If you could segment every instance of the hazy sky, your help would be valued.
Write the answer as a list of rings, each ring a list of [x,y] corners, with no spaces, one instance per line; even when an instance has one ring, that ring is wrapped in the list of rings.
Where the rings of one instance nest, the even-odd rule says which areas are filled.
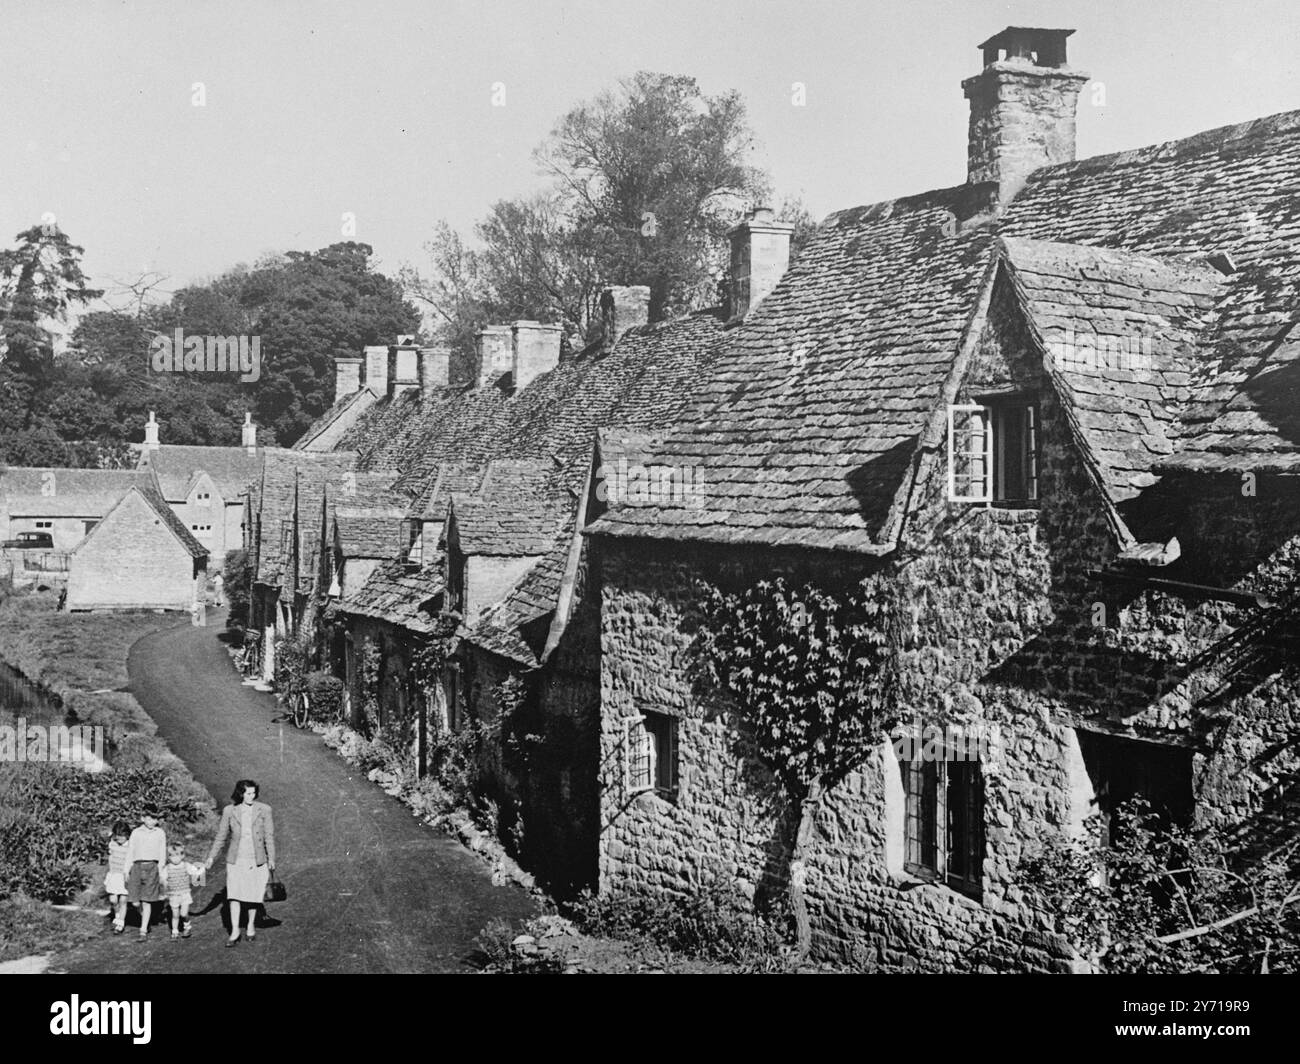
[[[529,192],[541,184],[530,153],[564,111],[639,68],[695,76],[706,92],[739,89],[778,193],[800,193],[815,214],[963,181],[967,106],[958,83],[981,67],[977,43],[1009,24],[1074,27],[1069,61],[1105,84],[1105,107],[1094,107],[1086,89],[1079,111],[1079,156],[1122,150],[1300,106],[1300,4],[1296,0],[1089,2],[954,0],[640,0],[335,0],[172,0],[166,1],[0,0],[0,242],[51,212],[85,252],[86,271],[101,287],[146,269],[164,271],[179,285],[271,251],[318,248],[341,239],[342,213],[356,215],[356,238],[374,246],[384,269],[424,261],[421,245],[439,217],[466,228],[496,199]],[[805,83],[807,106],[792,106],[791,85]],[[506,106],[491,106],[494,82],[505,83]],[[193,83],[203,82],[206,106],[193,106]]]

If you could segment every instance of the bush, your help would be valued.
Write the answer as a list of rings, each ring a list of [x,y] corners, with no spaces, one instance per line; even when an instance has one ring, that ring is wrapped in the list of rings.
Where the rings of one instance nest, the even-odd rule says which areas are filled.
[[[249,621],[250,596],[252,576],[250,558],[245,550],[235,550],[227,553],[222,569],[223,583],[223,592],[228,604],[227,627],[245,627]]]
[[[565,971],[565,963],[542,952],[537,946],[535,936],[528,933],[528,927],[523,931],[518,931],[510,920],[496,917],[488,923],[475,941],[484,958],[483,966],[485,970],[500,974],[556,974]]]
[[[94,774],[63,766],[45,765],[12,769],[0,777],[0,897],[20,892],[42,900],[63,901],[74,896],[86,884],[82,865],[103,861],[111,823],[119,819],[137,825],[144,805],[155,805],[167,833],[183,835],[205,819],[207,806],[162,768],[116,770]]]
[[[754,912],[746,897],[734,886],[714,882],[687,896],[666,897],[620,894],[594,896],[586,891],[571,908],[573,918],[583,931],[591,935],[630,940],[644,940],[689,957],[740,965],[762,971],[782,970],[790,964],[786,941],[776,922]]]
[[[312,718],[323,723],[334,723],[342,720],[344,685],[341,680],[326,671],[311,671],[306,678],[307,693],[310,701]]]

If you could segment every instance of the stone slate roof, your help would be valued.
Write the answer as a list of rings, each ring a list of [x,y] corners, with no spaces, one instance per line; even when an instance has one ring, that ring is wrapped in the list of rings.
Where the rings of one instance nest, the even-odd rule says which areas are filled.
[[[260,541],[256,544],[258,562],[255,582],[270,586],[279,585],[292,560],[293,543],[292,530],[296,491],[299,520],[301,575],[314,571],[308,564],[319,544],[319,521],[326,485],[339,492],[347,482],[346,475],[355,467],[356,455],[352,452],[297,452],[285,450],[267,452],[261,478],[254,487],[253,513],[260,516]]]
[[[1155,481],[1151,466],[1174,451],[1175,415],[1188,400],[1190,374],[1200,361],[1200,337],[1211,310],[1224,289],[1224,276],[1213,268],[1108,249],[1006,237],[1003,250],[1015,291],[1041,349],[1048,357],[1057,388],[1078,427],[1079,439],[1114,502],[1125,502]]]
[[[433,632],[432,611],[425,607],[445,589],[441,567],[416,568],[407,566],[399,560],[381,562],[359,590],[336,606],[340,612],[362,616],[382,621],[422,634]]]
[[[455,522],[460,550],[465,554],[522,557],[540,555],[552,544],[557,528],[576,507],[576,498],[569,493],[556,463],[550,460],[498,459],[490,463],[482,484],[475,494],[452,495],[448,511]]]
[[[405,515],[405,507],[361,507],[338,505],[334,507],[334,521],[340,549],[345,557],[388,559],[397,557],[399,549],[399,538],[402,520]]]
[[[1205,355],[1193,370],[1191,399],[1180,421],[1178,454],[1159,463],[1156,470],[1232,468],[1243,459],[1255,469],[1267,462],[1293,463],[1300,449],[1300,409],[1290,399],[1297,313],[1300,303],[1300,110],[1208,131],[1183,140],[1038,170],[1008,208],[1003,233],[1122,248],[1142,253],[1172,256],[1226,254],[1237,269],[1225,278],[1225,291],[1202,338]]]
[[[224,500],[234,502],[246,491],[259,474],[265,450],[259,447],[255,455],[251,455],[242,447],[175,445],[164,444],[155,450],[145,449],[141,452],[138,469],[151,468],[157,477],[160,490],[168,501],[183,502],[195,476],[200,471],[208,473]]]
[[[592,531],[633,536],[847,549],[875,553],[888,549],[915,452],[976,307],[994,235],[1103,247],[1171,259],[1227,253],[1236,265],[1202,332],[1202,354],[1188,368],[1189,401],[1181,424],[1173,430],[1165,417],[1143,422],[1136,399],[1119,404],[1120,435],[1093,434],[1093,448],[1108,456],[1109,486],[1123,497],[1143,482],[1139,448],[1175,443],[1185,454],[1219,447],[1300,452],[1300,416],[1295,405],[1256,398],[1248,437],[1221,419],[1268,357],[1279,358],[1278,373],[1288,374],[1295,345],[1283,340],[1300,300],[1300,111],[1139,150],[1037,170],[992,226],[953,224],[975,212],[969,201],[983,186],[944,190],[831,215],[789,272],[727,342],[687,419],[667,434],[653,461],[703,471],[706,505],[621,505],[610,509]],[[1164,294],[1191,304],[1164,306],[1159,287],[1181,268],[1129,261],[1126,267],[1159,280],[1151,295],[1135,299],[1134,322],[1149,309],[1153,326],[1173,329],[1164,348],[1185,346],[1207,293],[1198,290],[1208,274]],[[1092,382],[1066,379],[1064,391],[1095,429],[1114,397],[1091,390]],[[1125,279],[1126,266],[1117,260],[1102,265],[1093,292]],[[1076,308],[1078,324],[1087,329],[1097,316],[1087,302]],[[1177,392],[1177,372],[1163,383]],[[1050,287],[1050,271],[1036,287]]]
[[[151,475],[135,470],[109,470],[55,467],[11,467],[0,467],[0,497],[11,516],[23,516],[101,518],[111,510],[131,486],[152,484]]]
[[[423,397],[414,390],[380,400],[364,412],[338,445],[359,451],[358,468],[399,468],[405,471],[393,489],[414,492],[413,514],[427,520],[442,519],[454,497],[463,548],[512,556],[551,555],[566,519],[570,529],[598,427],[617,424],[645,427],[665,426],[683,414],[702,372],[725,336],[721,311],[704,311],[671,321],[629,329],[610,351],[598,342],[535,380],[521,393],[512,396],[495,387],[445,389]],[[353,598],[339,603],[340,611],[375,617],[417,631],[430,630],[418,603],[441,591],[443,576],[409,571],[397,562],[379,566]],[[513,608],[500,615],[499,643],[532,654],[512,625],[534,619],[527,608],[517,616]],[[527,597],[535,592],[522,584],[515,591]],[[558,593],[558,582],[535,587]],[[426,558],[434,545],[426,542]]]
[[[340,423],[347,423],[356,419],[365,408],[375,402],[377,397],[367,388],[363,387],[338,401],[313,422],[304,433],[292,446],[292,450],[329,450],[315,445],[323,433]]]
[[[554,538],[546,553],[521,577],[503,599],[489,608],[465,637],[468,642],[530,668],[539,665],[542,647],[536,638],[532,643],[525,639],[523,629],[551,617],[555,611],[570,551],[575,522],[571,518]],[[546,633],[537,632],[543,639]]]

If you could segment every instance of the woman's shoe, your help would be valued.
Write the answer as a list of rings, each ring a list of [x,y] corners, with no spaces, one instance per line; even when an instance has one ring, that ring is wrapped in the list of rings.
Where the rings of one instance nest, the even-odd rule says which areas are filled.
[[[123,934],[125,929],[124,925],[120,925],[115,923],[113,926],[113,932],[115,935],[119,935]]]
[[[247,932],[244,937],[246,941],[250,944],[254,943],[256,939],[256,934],[252,932]]]
[[[237,938],[228,938],[225,943],[225,948],[233,948],[238,945],[240,940],[236,937]]]

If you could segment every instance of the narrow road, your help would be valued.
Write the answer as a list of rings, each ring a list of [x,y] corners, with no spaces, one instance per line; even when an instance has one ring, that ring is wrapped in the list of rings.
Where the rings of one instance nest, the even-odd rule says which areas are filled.
[[[227,803],[236,778],[254,778],[274,811],[278,854],[277,871],[290,892],[287,902],[266,907],[276,925],[261,929],[255,943],[226,950],[220,909],[214,909],[195,920],[193,938],[173,942],[167,930],[157,925],[145,943],[137,943],[133,926],[122,936],[105,935],[56,958],[51,970],[81,973],[188,972],[466,972],[477,933],[494,917],[518,918],[534,914],[534,903],[522,889],[492,886],[486,863],[455,841],[419,822],[407,807],[384,793],[325,746],[317,735],[272,722],[278,713],[273,696],[242,686],[215,628],[185,625],[147,635],[134,645],[128,659],[131,690],[175,752],[222,806]],[[202,911],[224,884],[224,856],[195,893],[195,911]]]

